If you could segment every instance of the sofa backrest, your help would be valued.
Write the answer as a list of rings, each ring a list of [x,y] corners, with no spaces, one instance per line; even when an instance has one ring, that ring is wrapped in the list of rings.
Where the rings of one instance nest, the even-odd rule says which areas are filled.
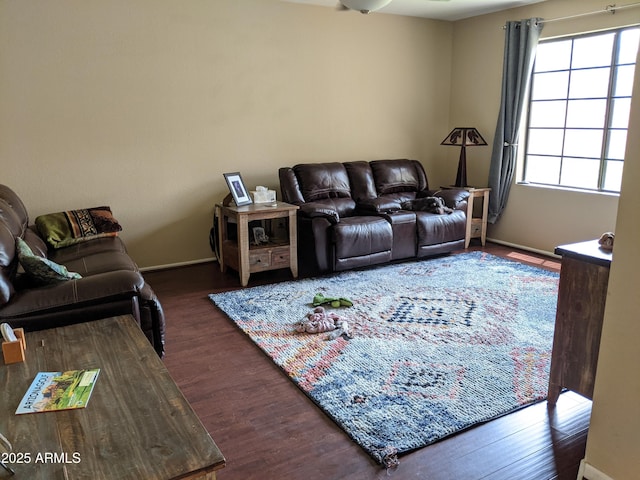
[[[351,187],[347,173],[343,164],[335,162],[336,163],[302,164],[293,167],[300,186],[300,191],[305,202],[310,202],[334,198],[351,198]]]
[[[0,184],[0,305],[7,303],[15,291],[13,284],[17,270],[16,241],[16,237],[23,237],[28,227],[29,220],[27,211],[23,203],[16,193],[6,186]]]
[[[370,162],[374,183],[378,196],[403,192],[417,192],[428,189],[428,184],[427,177],[422,164],[415,160],[403,159],[397,159],[395,160],[376,160]]]
[[[368,200],[376,198],[377,194],[373,174],[370,163],[371,162],[365,161],[344,162],[350,180],[352,189],[351,193],[352,197],[358,204]]]
[[[345,166],[341,163],[333,162],[334,163],[300,164],[293,167],[284,167],[279,169],[280,184],[283,201],[297,205],[308,203],[319,204],[336,212],[339,217],[345,217],[354,215],[356,204],[351,195],[351,186]]]
[[[339,210],[340,216],[350,215],[357,204],[381,197],[385,197],[400,208],[400,202],[415,198],[417,192],[428,189],[427,176],[421,163],[415,160],[405,159],[392,159],[390,160],[359,161],[340,163],[319,163],[299,164],[293,167],[284,167],[279,170],[281,192],[284,201],[297,205],[309,202],[331,203],[333,207]]]

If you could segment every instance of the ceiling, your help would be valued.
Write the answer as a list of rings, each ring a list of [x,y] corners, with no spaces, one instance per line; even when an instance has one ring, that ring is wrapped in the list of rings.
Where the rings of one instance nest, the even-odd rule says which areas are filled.
[[[374,13],[382,13],[421,17],[441,20],[454,21],[503,10],[541,2],[546,0],[392,0],[390,4]],[[293,3],[317,5],[336,8],[339,0],[285,0]],[[338,12],[342,14],[360,14],[357,12]]]

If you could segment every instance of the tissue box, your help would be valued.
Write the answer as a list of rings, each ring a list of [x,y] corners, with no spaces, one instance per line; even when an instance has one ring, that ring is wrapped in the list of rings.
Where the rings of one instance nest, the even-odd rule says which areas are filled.
[[[253,197],[254,203],[276,203],[276,190],[265,190],[263,191],[250,191]]]

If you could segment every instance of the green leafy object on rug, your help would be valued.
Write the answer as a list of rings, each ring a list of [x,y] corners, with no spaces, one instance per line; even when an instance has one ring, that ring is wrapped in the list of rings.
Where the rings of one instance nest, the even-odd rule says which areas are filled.
[[[343,297],[325,297],[322,293],[318,293],[314,296],[312,304],[315,307],[328,304],[334,308],[338,308],[342,306],[350,307],[353,306],[353,302],[347,298]]]

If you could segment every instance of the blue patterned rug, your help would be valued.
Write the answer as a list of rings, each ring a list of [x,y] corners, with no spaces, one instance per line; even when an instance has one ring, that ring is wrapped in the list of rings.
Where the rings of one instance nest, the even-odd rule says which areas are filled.
[[[391,466],[397,461],[397,455],[409,452],[478,424],[508,413],[546,397],[556,306],[558,274],[479,252],[461,254],[257,287],[210,295],[211,299],[319,406],[356,442],[382,465]],[[316,292],[331,297],[347,297],[355,303],[352,307],[328,308],[348,323],[350,335],[327,341],[327,334],[297,333],[293,326],[314,309],[311,303]]]

